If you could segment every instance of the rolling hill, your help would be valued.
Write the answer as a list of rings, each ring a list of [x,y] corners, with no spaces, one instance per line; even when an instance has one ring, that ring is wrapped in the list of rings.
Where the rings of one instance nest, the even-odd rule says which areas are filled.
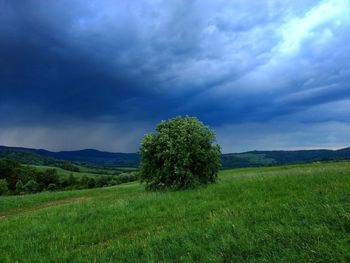
[[[65,151],[55,152],[42,149],[37,149],[18,147],[14,147],[0,146],[0,158],[11,158],[16,160],[22,163],[35,164],[47,165],[48,164],[54,164],[63,160],[83,163],[99,165],[114,166],[121,166],[134,167],[138,166],[139,162],[139,155],[135,153],[118,153],[104,152],[92,149],[88,149],[75,151]]]
[[[309,150],[287,151],[253,151],[242,153],[222,154],[222,166],[224,169],[249,167],[270,166],[276,165],[297,164],[315,162],[327,161],[331,161],[350,160],[350,147],[338,150]]]
[[[40,149],[0,146],[0,158],[11,158],[23,163],[45,165],[54,164],[63,160],[88,164],[108,166],[123,166],[134,167],[138,166],[141,157],[136,153],[116,153],[100,151],[92,149],[88,149],[75,151],[64,151],[56,152]],[[315,162],[322,161],[331,161],[350,160],[350,147],[338,150],[309,150],[287,151],[252,151],[241,153],[230,153],[222,155],[222,169],[250,167],[272,166],[277,165],[294,164]]]

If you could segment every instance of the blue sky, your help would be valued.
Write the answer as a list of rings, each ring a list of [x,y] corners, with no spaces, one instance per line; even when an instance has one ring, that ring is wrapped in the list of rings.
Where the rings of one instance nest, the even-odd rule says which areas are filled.
[[[218,141],[224,152],[238,152],[247,150],[337,148],[350,146],[350,0],[258,1],[235,0],[231,1],[164,1],[64,0],[58,1],[25,0],[0,0],[0,144],[60,150],[91,148],[112,151],[137,151],[142,135],[152,131],[159,121],[179,115],[196,116],[216,131]]]

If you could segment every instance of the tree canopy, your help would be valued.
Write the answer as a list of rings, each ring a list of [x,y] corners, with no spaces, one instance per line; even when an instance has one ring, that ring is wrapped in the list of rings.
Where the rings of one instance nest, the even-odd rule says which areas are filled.
[[[140,151],[141,155],[140,174],[141,181],[146,182],[146,189],[182,189],[195,187],[195,185],[212,183],[217,180],[217,174],[220,167],[220,146],[215,143],[215,133],[196,118],[187,116],[185,117],[176,117],[167,121],[162,121],[157,125],[155,133],[145,135],[141,143]]]

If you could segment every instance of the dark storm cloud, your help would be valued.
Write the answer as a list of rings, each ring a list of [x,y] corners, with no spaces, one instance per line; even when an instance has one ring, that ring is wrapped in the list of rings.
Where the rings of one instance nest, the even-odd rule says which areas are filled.
[[[195,115],[218,130],[219,140],[227,142],[230,133],[250,141],[249,132],[240,132],[246,127],[261,127],[261,147],[251,142],[241,146],[239,142],[226,143],[224,150],[229,151],[259,147],[268,148],[269,140],[264,141],[268,133],[278,133],[282,143],[275,147],[293,147],[293,136],[278,126],[289,127],[286,123],[291,122],[296,130],[304,130],[305,123],[320,127],[325,134],[328,127],[341,126],[344,133],[350,120],[344,112],[348,112],[350,97],[349,84],[350,76],[349,18],[350,4],[345,0],[269,1],[166,1],[155,0],[145,1],[38,1],[0,0],[0,128],[4,129],[0,136],[0,144],[18,144],[19,137],[25,132],[34,135],[19,144],[25,145],[58,148],[87,147],[91,145],[109,150],[130,149],[134,150],[143,132],[148,131],[157,121],[180,114]],[[75,143],[65,143],[56,138],[64,137],[67,130],[76,135]],[[111,139],[113,133],[121,137],[118,143],[111,145],[102,141]],[[347,137],[343,135],[337,142],[326,140],[325,145],[342,145]],[[313,147],[321,146],[321,133],[316,140],[316,128],[309,132],[315,135]],[[92,135],[83,135],[88,123],[93,127]],[[133,137],[124,137],[125,127],[129,129]],[[54,129],[56,142],[52,142]],[[313,136],[306,135],[297,138],[308,138]],[[332,110],[328,109],[327,105],[332,105]]]

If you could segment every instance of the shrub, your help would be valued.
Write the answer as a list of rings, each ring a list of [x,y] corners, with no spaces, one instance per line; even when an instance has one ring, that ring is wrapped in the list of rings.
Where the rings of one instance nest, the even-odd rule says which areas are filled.
[[[16,169],[12,171],[11,175],[7,178],[8,186],[9,190],[13,191],[16,190],[16,185],[19,179],[18,172],[18,170]]]
[[[109,181],[109,185],[111,186],[118,185],[119,184],[117,180],[113,179]]]
[[[109,177],[107,176],[103,176],[103,175],[99,177],[96,180],[96,186],[99,187],[107,186],[108,185]]]
[[[69,186],[68,179],[66,178],[61,178],[58,185],[57,183],[57,187],[58,186],[61,188],[65,188]],[[55,183],[51,183],[49,184],[54,184],[56,185]]]
[[[56,184],[51,183],[51,184],[48,185],[47,190],[49,191],[53,191],[57,189],[57,188]]]
[[[23,184],[25,184],[30,180],[32,179],[37,181],[38,183],[39,181],[40,180],[36,180],[36,175],[37,177],[38,172],[35,168],[27,166],[22,166],[18,169],[16,169],[19,175],[19,177]]]
[[[80,180],[79,184],[84,187],[87,187],[88,182],[89,178],[85,175],[81,177]]]
[[[23,192],[25,191],[25,187],[22,181],[23,180],[19,180],[16,184],[16,192],[18,193]]]
[[[39,190],[40,191],[44,191],[46,187],[46,186],[43,182],[39,182],[39,188],[38,186]]]
[[[6,180],[4,179],[0,179],[0,195],[6,194],[8,190],[8,185]]]
[[[140,149],[141,156],[140,173],[139,172],[141,181],[146,182],[146,189],[161,189],[165,188],[176,189],[180,189],[191,188],[199,184],[208,184],[216,181],[218,171],[220,167],[220,145],[214,144],[215,138],[215,133],[197,119],[187,116],[183,118],[178,117],[159,123],[156,128],[156,133],[145,135],[142,141]]]
[[[77,181],[76,176],[75,178],[73,174],[70,174],[68,178],[68,185],[71,186],[78,184],[77,183]]]
[[[94,188],[96,186],[96,182],[94,178],[89,178],[87,182],[87,187],[90,188]]]
[[[50,168],[45,171],[43,175],[43,182],[48,186],[50,184],[59,184],[60,177],[59,179],[59,177],[56,169],[52,169]]]
[[[34,193],[39,191],[41,189],[39,189],[40,187],[38,183],[34,180],[30,180],[30,182],[29,180],[25,186],[26,189],[30,192]]]
[[[138,178],[135,172],[131,172],[127,173],[123,173],[115,177],[115,181],[116,180],[118,184],[129,182],[136,181]]]
[[[20,164],[17,162],[13,160],[9,159],[0,159],[0,179],[8,179],[13,173],[15,169],[20,167]]]

